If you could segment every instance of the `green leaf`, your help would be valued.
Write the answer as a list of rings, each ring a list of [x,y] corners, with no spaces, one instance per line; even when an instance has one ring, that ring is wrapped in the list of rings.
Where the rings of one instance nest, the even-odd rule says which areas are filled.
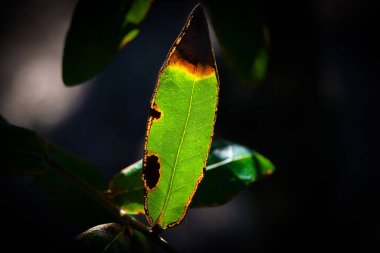
[[[92,78],[103,70],[116,55],[120,49],[136,37],[140,30],[139,25],[144,19],[150,8],[152,0],[117,0],[113,1],[97,0],[80,0],[77,5],[73,15],[71,24],[67,34],[65,43],[62,67],[62,75],[64,83],[69,86],[79,84]]]
[[[273,164],[266,158],[260,154],[246,147],[227,141],[214,141],[212,145],[207,164],[205,176],[197,191],[191,203],[190,207],[206,207],[220,205],[230,200],[249,184],[265,176],[273,173],[275,168]],[[135,214],[144,212],[143,184],[141,183],[142,159],[124,169],[113,178],[109,186],[110,195],[121,207],[127,214]]]
[[[137,231],[135,231],[130,227],[123,227],[118,224],[112,223],[107,223],[89,229],[76,237],[74,241],[70,246],[69,251],[72,252],[90,252],[94,253],[99,252],[99,253],[104,252],[110,253],[127,252],[131,253],[136,252],[148,252],[146,239],[142,234]]]
[[[62,214],[79,224],[90,226],[104,222],[110,219],[111,217],[109,213],[93,199],[85,193],[62,172],[62,168],[67,171],[80,180],[100,191],[104,191],[106,187],[101,174],[93,164],[85,160],[78,158],[71,154],[53,145],[49,145],[49,156],[52,161],[51,163],[51,168],[46,174],[35,176],[36,181],[40,185],[42,190],[46,193],[50,201]]]
[[[193,196],[203,176],[212,137],[216,114],[218,95],[218,81],[214,56],[212,50],[205,18],[201,7],[197,5],[191,13],[181,33],[173,45],[167,58],[159,74],[158,80],[151,104],[150,115],[148,120],[143,163],[143,180],[145,188],[145,208],[146,214],[151,224],[163,228],[171,227],[179,223],[184,217]]]
[[[0,149],[1,157],[0,162],[1,174],[21,176],[19,175],[32,175],[43,174],[49,169],[49,165],[46,160],[47,147],[45,142],[37,134],[30,130],[24,128],[11,125],[5,119],[0,116]]]
[[[115,200],[121,207],[123,211],[129,214],[144,214],[144,188],[141,175],[142,175],[142,160],[140,160],[135,163],[129,166],[114,176],[109,185],[109,196]]]
[[[246,147],[226,141],[220,141],[218,142],[214,142],[209,156],[205,179],[201,183],[192,203],[190,207],[215,206],[223,204],[230,200],[248,185],[265,176],[272,174],[275,169],[274,165],[266,158],[260,154]]]
[[[87,161],[80,159],[57,147],[47,142],[35,133],[30,130],[10,124],[0,116],[0,147],[1,157],[0,162],[1,174],[24,176],[34,176],[41,188],[48,196],[52,203],[64,214],[80,224],[87,225],[99,224],[109,218],[108,213],[80,189],[70,181],[63,171],[69,171],[73,176],[99,190],[104,191],[106,187],[102,177],[96,167]]]
[[[233,68],[243,80],[253,84],[259,84],[265,79],[268,62],[269,33],[262,20],[258,15],[257,4],[253,4],[249,1],[245,2],[241,1],[237,4],[220,4],[220,1],[214,0],[204,0],[203,3],[209,15],[218,40],[223,50],[223,52]]]

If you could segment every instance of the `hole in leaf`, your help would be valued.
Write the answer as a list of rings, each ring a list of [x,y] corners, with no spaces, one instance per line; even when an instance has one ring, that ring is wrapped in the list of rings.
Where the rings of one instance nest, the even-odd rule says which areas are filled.
[[[160,170],[160,164],[156,155],[151,155],[146,158],[146,162],[143,175],[147,185],[150,188],[148,189],[152,189],[157,185],[160,175],[159,168]]]
[[[159,110],[157,105],[155,103],[153,107],[153,108],[150,109],[149,114],[152,118],[153,116],[153,119],[157,120],[160,119],[161,115],[161,112]]]

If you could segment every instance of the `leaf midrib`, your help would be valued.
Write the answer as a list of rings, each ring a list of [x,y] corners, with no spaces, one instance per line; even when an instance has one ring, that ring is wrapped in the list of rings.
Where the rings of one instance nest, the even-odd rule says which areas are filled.
[[[171,176],[168,192],[168,193],[165,200],[163,208],[157,220],[160,220],[161,216],[163,219],[164,214],[165,214],[168,202],[171,194],[171,190],[173,183],[174,177],[179,156],[180,155],[183,142],[185,135],[187,131],[188,123],[193,100],[194,87],[195,85],[196,80],[195,78],[192,84],[192,92],[191,90],[189,105],[186,120],[185,125],[181,139],[179,147],[177,151],[175,162],[173,166],[173,170]]]

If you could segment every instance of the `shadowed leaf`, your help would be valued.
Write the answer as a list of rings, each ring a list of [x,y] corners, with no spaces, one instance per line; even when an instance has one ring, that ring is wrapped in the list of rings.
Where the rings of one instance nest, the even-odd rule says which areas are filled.
[[[123,227],[118,224],[112,223],[107,223],[89,229],[76,237],[73,243],[70,245],[69,252],[88,252],[97,253],[106,252],[110,253],[127,252],[131,253],[136,252],[148,252],[147,243],[145,238],[142,234],[137,231],[135,231],[130,227]]]
[[[101,223],[110,219],[110,216],[106,210],[74,184],[64,175],[59,167],[63,168],[76,177],[97,189],[104,192],[105,186],[102,176],[93,164],[85,160],[78,158],[67,152],[59,148],[49,144],[49,156],[52,161],[51,164],[51,168],[46,174],[35,176],[37,182],[48,197],[50,201],[62,214],[79,224],[89,226]]]
[[[109,189],[110,195],[121,207],[126,213],[131,214],[144,214],[144,197],[143,199],[144,192],[144,188],[141,176],[142,174],[142,160],[140,160],[135,163],[122,170],[120,173],[116,174],[110,182]]]
[[[249,184],[263,177],[263,176],[272,174],[275,168],[273,164],[268,159],[256,152],[246,147],[227,141],[214,141],[212,145],[207,164],[205,176],[196,193],[190,207],[207,207],[220,205],[230,200]],[[142,159],[126,168],[116,175],[110,183],[109,189],[110,195],[121,207],[126,213],[133,214],[142,213],[144,210],[143,187],[141,181]]]
[[[111,1],[101,0],[80,0],[77,5],[73,15],[70,27],[66,37],[62,67],[62,74],[63,80],[66,85],[73,85],[81,83],[92,78],[103,70],[116,55],[120,49],[137,36],[140,24],[144,19],[150,8],[152,0],[115,0]]]
[[[222,48],[223,52],[233,68],[239,75],[245,81],[256,85],[261,83],[265,78],[268,62],[269,33],[258,15],[257,4],[247,1],[241,1],[235,4],[220,4],[220,1],[214,0],[204,0],[203,3],[209,15],[218,40]]]
[[[10,124],[0,116],[0,151],[1,155],[0,162],[0,173],[8,175],[33,175],[45,173],[49,169],[49,165],[46,160],[47,146],[43,139],[42,139],[34,132],[25,128],[14,126]]]
[[[190,207],[213,206],[220,205],[230,200],[234,197],[243,189],[248,185],[265,176],[272,174],[275,168],[273,164],[266,158],[260,154],[246,147],[226,141],[214,142],[209,156],[207,169],[205,178],[200,185],[196,195]]]
[[[0,162],[1,174],[25,176],[33,176],[46,194],[55,207],[68,217],[80,224],[87,225],[93,225],[106,221],[109,217],[107,212],[68,179],[67,175],[62,173],[62,169],[67,171],[84,182],[101,191],[106,189],[102,176],[94,165],[87,161],[81,159],[47,142],[31,130],[9,124],[6,120],[0,117],[0,149],[1,153]]]

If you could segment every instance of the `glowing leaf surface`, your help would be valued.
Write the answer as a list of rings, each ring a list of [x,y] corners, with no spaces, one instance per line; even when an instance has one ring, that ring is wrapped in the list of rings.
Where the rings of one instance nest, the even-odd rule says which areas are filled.
[[[212,137],[216,114],[218,95],[218,80],[213,52],[211,46],[206,21],[201,7],[197,5],[191,13],[182,31],[174,43],[164,64],[160,71],[151,106],[147,129],[143,163],[143,179],[145,190],[145,208],[147,216],[151,224],[164,228],[176,225],[183,219],[193,196],[203,176]]]

